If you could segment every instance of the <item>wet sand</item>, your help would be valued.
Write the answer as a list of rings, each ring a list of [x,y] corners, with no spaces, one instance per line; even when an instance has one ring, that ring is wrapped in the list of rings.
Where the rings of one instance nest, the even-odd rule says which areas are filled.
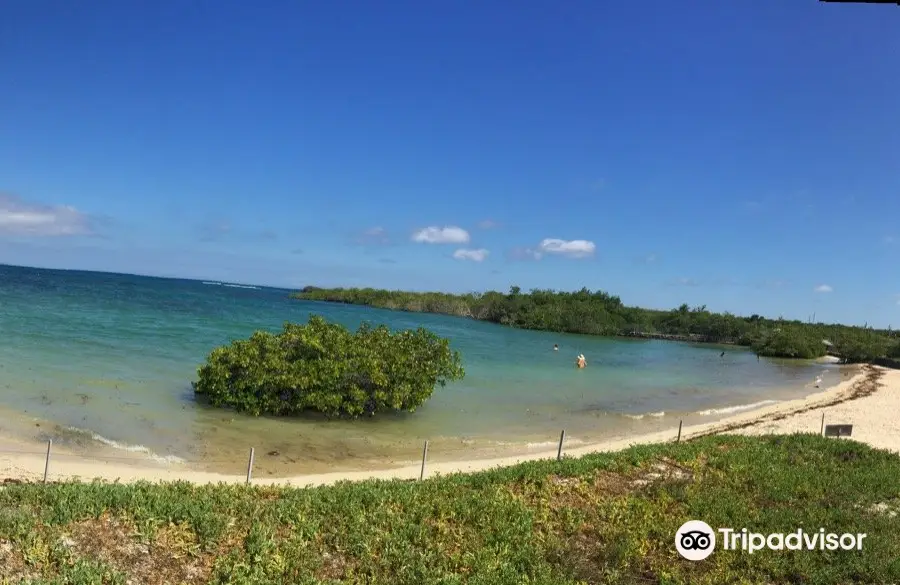
[[[819,433],[824,412],[826,424],[854,424],[853,439],[896,452],[900,451],[900,372],[866,365],[853,376],[830,389],[812,394],[804,399],[782,402],[756,410],[738,414],[715,422],[685,426],[682,430],[683,441],[715,433],[764,434]],[[121,455],[116,459],[92,459],[85,455],[53,449],[50,460],[47,480],[56,481],[77,478],[82,480],[99,479],[125,482],[142,480],[155,481],[183,480],[197,483],[246,482],[246,474],[225,474],[196,470],[185,464],[148,461],[138,453]],[[392,468],[342,472],[331,472],[281,477],[265,476],[251,479],[254,484],[323,485],[345,480],[382,479],[413,479],[419,476],[421,469],[420,461],[395,462]],[[46,451],[33,443],[11,437],[0,439],[0,478],[30,481],[43,479]],[[472,459],[461,461],[441,461],[426,465],[426,475],[471,472],[533,460],[554,458],[557,452],[555,448],[494,458]],[[674,441],[677,433],[677,426],[672,429],[563,449],[566,455],[576,457],[591,453],[621,450],[633,445]]]

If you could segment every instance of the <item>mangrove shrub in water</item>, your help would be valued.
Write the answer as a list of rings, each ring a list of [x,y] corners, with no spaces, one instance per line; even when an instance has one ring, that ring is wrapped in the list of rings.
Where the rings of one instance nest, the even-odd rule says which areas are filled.
[[[198,371],[199,379],[193,385],[195,392],[204,397],[213,405],[251,414],[287,415],[316,410],[330,416],[356,417],[386,411],[414,411],[431,397],[436,385],[444,386],[448,380],[461,379],[464,375],[459,353],[451,350],[448,341],[423,328],[393,332],[383,325],[376,327],[364,324],[354,333],[339,324],[329,323],[319,316],[312,316],[306,325],[286,323],[279,334],[257,331],[250,337],[213,350]]]

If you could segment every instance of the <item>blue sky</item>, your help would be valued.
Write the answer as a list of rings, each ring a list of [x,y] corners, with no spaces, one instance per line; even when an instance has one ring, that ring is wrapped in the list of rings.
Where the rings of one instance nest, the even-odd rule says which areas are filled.
[[[737,312],[883,325],[900,323],[900,93],[900,10],[891,5],[827,4],[812,0],[487,2],[246,2],[242,1],[152,2],[19,0],[0,6],[0,262],[226,280],[293,287],[312,284],[462,291],[519,287],[600,288],[620,295],[627,304],[668,308],[684,302]]]

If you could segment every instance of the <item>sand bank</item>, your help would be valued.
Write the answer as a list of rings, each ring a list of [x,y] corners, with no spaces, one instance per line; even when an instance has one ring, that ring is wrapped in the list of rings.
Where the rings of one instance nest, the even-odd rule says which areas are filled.
[[[804,399],[778,403],[758,410],[741,413],[715,422],[682,428],[682,439],[687,439],[718,433],[762,434],[819,433],[824,412],[826,424],[854,424],[853,439],[879,447],[900,453],[900,372],[867,365],[851,378],[828,390],[811,395]],[[80,455],[53,451],[50,461],[48,479],[55,482],[79,477],[83,481],[94,479],[127,482],[143,480],[156,481],[184,480],[196,483],[244,482],[246,477],[194,471],[183,465],[154,464],[141,460],[110,462],[92,460]],[[45,456],[36,445],[10,439],[0,439],[0,477],[15,480],[40,480],[44,475]],[[404,467],[374,471],[338,472],[282,478],[255,478],[252,483],[260,485],[325,485],[344,480],[385,479],[413,479],[419,477],[421,466],[416,464]],[[478,471],[528,461],[557,457],[555,450],[502,458],[428,464],[425,475]],[[619,451],[633,445],[674,441],[677,433],[677,426],[671,430],[607,441],[565,450],[566,455],[575,457],[597,452]]]

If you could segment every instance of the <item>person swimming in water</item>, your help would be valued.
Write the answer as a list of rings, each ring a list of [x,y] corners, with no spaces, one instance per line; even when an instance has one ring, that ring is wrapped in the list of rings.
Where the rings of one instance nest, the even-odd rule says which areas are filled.
[[[579,354],[576,359],[575,363],[577,368],[581,369],[586,367],[586,359],[584,355],[583,354]]]
[[[558,344],[554,344],[553,349],[554,351],[558,351],[559,349]]]

